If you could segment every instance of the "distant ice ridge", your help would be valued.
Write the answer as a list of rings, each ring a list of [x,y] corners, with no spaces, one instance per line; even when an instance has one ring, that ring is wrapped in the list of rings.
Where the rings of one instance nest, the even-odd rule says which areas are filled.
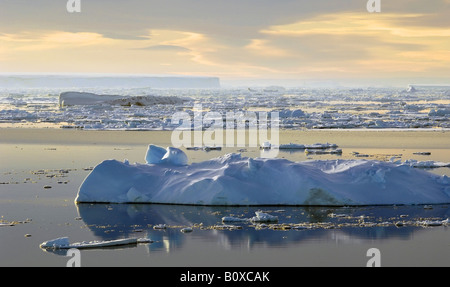
[[[296,205],[319,206],[368,205],[401,205],[450,203],[450,180],[445,176],[439,176],[406,164],[363,160],[314,161],[294,162],[283,159],[266,159],[241,157],[241,154],[231,154],[198,163],[187,164],[187,158],[183,151],[175,148],[165,148],[154,146],[150,146],[146,156],[147,164],[131,164],[127,161],[107,160],[99,164],[83,182],[75,199],[77,203],[89,202],[94,203],[153,203],[203,205]]]
[[[65,106],[82,105],[105,104],[109,105],[132,106],[145,106],[163,104],[181,104],[187,100],[174,96],[137,96],[129,97],[117,95],[100,95],[92,93],[80,92],[62,92],[59,97],[59,103],[61,107]]]

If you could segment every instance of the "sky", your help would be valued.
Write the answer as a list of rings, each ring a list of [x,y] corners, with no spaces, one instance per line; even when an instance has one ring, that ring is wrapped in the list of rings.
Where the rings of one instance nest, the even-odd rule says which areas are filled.
[[[450,84],[450,0],[380,0],[381,13],[369,13],[366,8],[367,0],[142,0],[81,0],[81,13],[69,13],[66,8],[67,0],[0,0],[0,73],[89,74],[96,73],[152,75],[195,75],[220,77],[222,82],[305,85],[309,83],[378,84],[402,85],[412,83]]]

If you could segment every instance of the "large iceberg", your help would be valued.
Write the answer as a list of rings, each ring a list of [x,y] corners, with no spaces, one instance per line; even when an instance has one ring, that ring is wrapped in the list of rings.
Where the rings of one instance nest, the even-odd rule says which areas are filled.
[[[393,205],[438,204],[450,203],[450,178],[418,169],[406,164],[365,160],[339,160],[294,162],[284,159],[243,158],[240,154],[229,154],[199,163],[188,163],[186,154],[181,150],[173,148],[166,149],[151,145],[146,156],[146,164],[131,164],[127,161],[107,160],[96,166],[82,184],[75,201],[79,203],[87,202],[94,203],[150,203],[204,205],[298,205],[333,206],[356,205]]]
[[[82,92],[62,92],[59,97],[59,104],[62,108],[63,106],[84,105],[92,105],[105,104],[109,105],[132,106],[170,105],[183,103],[187,100],[174,96],[153,96],[149,95],[145,96],[133,96],[109,95],[100,95],[92,93]]]

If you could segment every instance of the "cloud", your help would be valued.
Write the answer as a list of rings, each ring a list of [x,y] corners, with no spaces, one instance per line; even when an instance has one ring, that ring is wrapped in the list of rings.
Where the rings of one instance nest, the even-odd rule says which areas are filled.
[[[367,13],[365,0],[330,1],[326,0],[245,0],[168,0],[164,1],[136,0],[82,1],[82,13],[69,14],[65,10],[65,3],[51,0],[19,1],[13,0],[3,0],[0,6],[0,72],[58,70],[81,72],[108,72],[208,74],[224,77],[272,78],[349,77],[361,76],[370,77],[408,75],[449,75],[450,58],[449,54],[450,18],[450,0],[414,0],[382,1],[382,13]]]
[[[152,45],[154,46],[150,46],[139,48],[136,49],[155,51],[174,52],[187,52],[191,51],[191,50],[184,47],[172,45]]]

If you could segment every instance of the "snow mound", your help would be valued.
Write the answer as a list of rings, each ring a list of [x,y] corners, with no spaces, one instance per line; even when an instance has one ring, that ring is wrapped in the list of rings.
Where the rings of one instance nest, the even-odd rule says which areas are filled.
[[[86,202],[97,203],[133,203],[137,202],[171,204],[210,205],[299,205],[316,206],[423,204],[437,204],[450,203],[450,182],[446,177],[437,175],[403,164],[365,160],[347,160],[294,162],[283,159],[255,159],[243,157],[239,154],[231,154],[198,163],[187,164],[187,157],[181,150],[173,148],[166,149],[166,153],[161,157],[163,148],[150,146],[146,157],[149,164],[135,164],[123,163],[116,160],[107,160],[97,165],[81,185],[75,201],[79,203]]]
[[[153,145],[149,145],[149,147],[146,156],[146,160],[147,164],[164,164],[182,166],[188,164],[188,159],[185,153],[181,150],[177,148],[169,147],[166,149]]]

